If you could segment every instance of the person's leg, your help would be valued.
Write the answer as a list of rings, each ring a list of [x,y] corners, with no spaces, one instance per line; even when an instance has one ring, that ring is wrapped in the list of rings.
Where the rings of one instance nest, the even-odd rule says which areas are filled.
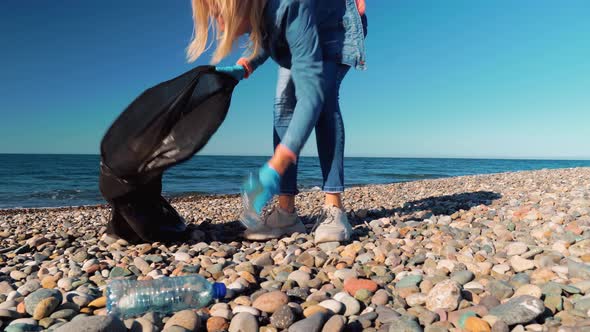
[[[318,152],[323,178],[323,190],[325,194],[325,219],[319,220],[315,232],[315,242],[332,242],[349,240],[352,230],[345,213],[341,196],[344,189],[344,166],[343,162],[344,156],[345,135],[343,122],[339,104],[339,91],[341,83],[350,67],[345,65],[332,63],[327,72],[326,79],[328,80],[330,89],[326,92],[324,107],[316,125],[316,137]]]
[[[326,205],[330,205],[342,208],[341,194],[344,190],[344,168],[343,161],[344,157],[345,135],[344,125],[339,105],[339,90],[342,81],[349,70],[349,66],[339,64],[335,64],[329,73],[331,82],[332,89],[327,92],[324,107],[316,125],[316,139],[318,152],[323,179],[322,189],[326,194]]]
[[[283,67],[279,68],[276,93],[274,108],[274,116],[273,143],[275,150],[280,143],[291,121],[296,104],[295,90],[293,82],[290,74],[290,70]],[[297,192],[297,163],[293,163],[288,166],[281,179],[279,199],[279,207],[290,213],[294,213],[294,203]]]
[[[295,197],[297,193],[297,163],[292,163],[286,166],[280,181],[278,205],[270,214],[266,216],[261,226],[256,229],[246,230],[243,235],[248,239],[253,240],[266,240],[292,234],[296,232],[301,233],[305,232],[305,227],[297,215],[294,205]],[[279,71],[274,109],[274,118],[273,141],[275,150],[280,143],[286,132],[291,122],[296,103],[295,90],[293,82],[291,79],[290,70],[283,68],[279,68]]]

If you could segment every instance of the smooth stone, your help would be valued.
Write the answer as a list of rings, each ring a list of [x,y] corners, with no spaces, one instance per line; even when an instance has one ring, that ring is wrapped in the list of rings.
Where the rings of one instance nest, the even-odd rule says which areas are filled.
[[[492,326],[491,332],[509,332],[510,330],[509,326],[504,321],[498,320]]]
[[[270,320],[271,324],[278,329],[286,329],[293,324],[295,320],[295,316],[290,306],[288,305],[284,305],[279,308],[271,315]]]
[[[305,308],[303,312],[304,317],[309,317],[315,314],[320,313],[329,314],[330,312],[329,310],[324,307],[317,305],[312,305],[310,306]]]
[[[181,262],[188,263],[191,261],[191,257],[188,253],[182,252],[178,252],[173,254],[175,261],[179,261]]]
[[[55,309],[59,306],[60,302],[55,298],[51,297],[43,299],[39,302],[35,308],[33,315],[32,315],[34,319],[39,320],[43,318],[47,317],[52,314]]]
[[[325,323],[323,327],[322,332],[340,332],[344,330],[346,322],[346,318],[340,315],[334,315]]]
[[[0,309],[16,309],[16,308],[18,304],[16,301],[12,300],[5,300],[4,302],[0,303]]]
[[[453,280],[460,284],[460,285],[464,285],[473,280],[475,276],[474,273],[468,270],[462,270],[451,275],[451,280]]]
[[[488,308],[482,305],[476,305],[474,306],[459,310],[451,312],[448,313],[448,321],[456,325],[458,324],[461,318],[461,317],[466,318],[470,315],[465,315],[471,313],[477,315],[481,317],[486,316],[488,313]]]
[[[489,295],[480,299],[479,305],[481,305],[485,307],[489,310],[501,304],[501,302],[495,297],[491,295]]]
[[[513,286],[514,288],[518,288],[525,285],[530,284],[530,277],[528,274],[524,273],[518,273],[510,278],[509,284]]]
[[[233,308],[232,313],[235,314],[242,312],[246,312],[251,314],[255,316],[260,316],[260,311],[252,307],[243,305],[237,305],[237,306]]]
[[[328,299],[323,301],[319,303],[319,305],[329,310],[333,313],[335,314],[339,314],[342,310],[344,305],[340,302],[332,299]]]
[[[388,324],[392,322],[399,317],[400,317],[400,314],[392,309],[384,306],[378,306],[375,311],[378,315],[377,320],[375,320],[381,324]]]
[[[464,329],[465,327],[465,321],[470,317],[477,317],[476,313],[472,311],[467,311],[461,315],[457,321],[458,328],[459,327]]]
[[[476,294],[480,294],[481,293],[485,290],[484,286],[480,283],[475,281],[471,281],[463,285],[463,289],[466,290],[467,290]]]
[[[274,265],[274,262],[272,258],[271,259],[271,254],[270,252],[266,252],[252,260],[252,263],[253,265],[261,267]]]
[[[509,260],[510,265],[514,271],[518,273],[533,269],[535,268],[535,266],[534,261],[522,258],[522,257],[515,255],[517,256],[512,256]]]
[[[75,315],[79,313],[76,310],[72,309],[63,309],[56,311],[51,314],[50,317],[54,319],[64,319],[68,320],[75,316]]]
[[[15,311],[6,309],[0,309],[0,318],[9,319],[17,319],[21,317],[21,314]]]
[[[480,318],[476,317],[469,317],[465,320],[464,324],[463,328],[467,331],[482,332],[491,332],[491,327],[487,322]]]
[[[543,284],[541,288],[542,294],[547,295],[561,295],[562,293],[562,288],[560,284],[553,282],[548,282],[544,284]]]
[[[366,302],[371,299],[372,295],[373,295],[369,290],[365,289],[360,289],[355,292],[354,298],[362,302]]]
[[[309,273],[299,270],[290,273],[287,279],[295,281],[299,286],[300,287],[306,287],[311,278]]]
[[[558,311],[564,310],[563,309],[563,300],[561,296],[562,295],[545,295],[544,302],[545,306],[554,313]]]
[[[130,332],[156,332],[160,330],[154,325],[154,323],[147,319],[142,317],[135,319],[131,327],[132,328],[129,328]]]
[[[415,287],[417,287],[420,282],[422,281],[422,276],[420,275],[411,275],[405,277],[396,283],[396,288]]]
[[[57,281],[57,286],[67,292],[71,291],[74,286],[74,284],[73,286],[75,280],[71,278],[62,278]]]
[[[355,296],[356,292],[362,289],[367,290],[372,293],[376,292],[378,287],[377,283],[371,280],[352,278],[348,278],[344,283],[344,290],[350,294],[350,295]]]
[[[445,280],[435,285],[430,291],[427,296],[426,303],[426,308],[431,311],[435,311],[438,309],[442,309],[446,311],[452,311],[458,308],[461,298],[461,289],[456,281],[450,280]]]
[[[526,323],[533,320],[543,313],[545,309],[544,303],[539,299],[528,295],[524,295],[519,297],[513,298],[507,302],[491,309],[488,314],[497,317],[508,325],[512,325]]]
[[[17,289],[17,292],[23,296],[27,296],[41,288],[41,284],[39,280],[29,280],[22,286]]]
[[[388,303],[389,301],[389,295],[386,290],[381,289],[376,292],[371,299],[371,303],[375,305],[384,305]]]
[[[215,309],[210,311],[211,316],[216,317],[221,317],[227,320],[230,320],[232,316],[232,310],[231,312],[229,308],[222,308],[218,309]]]
[[[190,331],[196,331],[201,327],[201,323],[200,319],[193,310],[183,310],[176,313],[165,323],[164,328],[165,329],[172,326],[179,326],[186,329]]]
[[[132,275],[132,273],[129,269],[122,267],[116,266],[111,270],[109,274],[109,278],[113,279],[118,278],[126,277]]]
[[[94,308],[102,308],[106,306],[106,296],[102,296],[92,301],[88,304],[89,307]]]
[[[48,328],[53,325],[56,321],[56,319],[48,317],[41,319],[38,324],[44,328]]]
[[[127,332],[127,329],[123,322],[117,318],[113,316],[90,316],[86,317],[82,317],[74,320],[61,326],[54,331],[57,332],[74,332],[78,331],[82,332]]]
[[[522,286],[517,289],[514,294],[513,297],[517,297],[523,295],[529,295],[537,298],[541,298],[542,294],[542,291],[540,287],[536,285],[527,284],[527,285]]]
[[[528,247],[525,243],[519,242],[513,242],[511,243],[505,247],[506,251],[507,256],[521,255],[528,251]]]
[[[11,292],[16,290],[12,287],[12,286],[8,281],[0,281],[0,294],[5,295],[7,295]]]
[[[47,301],[42,305],[46,306],[46,310],[51,311],[53,310],[62,302],[63,298],[61,292],[55,289],[48,289],[42,288],[37,290],[25,297],[25,307],[26,311],[29,315],[34,316],[37,306],[44,300],[49,298],[53,298],[53,301]]]
[[[411,307],[421,306],[425,304],[427,300],[427,294],[421,293],[416,293],[410,295],[405,299],[407,304]]]
[[[252,306],[255,308],[264,312],[272,313],[282,306],[288,303],[288,298],[286,294],[280,291],[273,291],[271,292],[265,293],[259,296],[253,301]]]
[[[223,332],[228,330],[229,328],[229,323],[226,319],[219,317],[212,317],[207,320],[206,326],[207,332]]]
[[[11,324],[2,331],[7,332],[32,332],[41,331],[44,329],[43,328],[37,325],[20,323],[15,323],[17,324]]]
[[[133,263],[142,273],[142,274],[146,275],[153,270],[152,269],[150,266],[143,258],[139,257],[135,257],[133,261]]]
[[[17,281],[25,279],[28,275],[25,272],[17,270],[13,270],[15,271],[11,271],[9,275],[11,276],[9,277]]]
[[[349,269],[342,269],[334,271],[334,277],[335,277],[343,281],[345,281],[348,279],[352,278],[356,278],[358,275],[358,274],[355,270]]]
[[[258,322],[255,316],[245,312],[242,312],[233,317],[230,324],[229,328],[229,332],[258,332]]]
[[[347,317],[350,316],[355,315],[360,312],[361,307],[359,301],[357,300],[353,297],[347,294],[342,295],[337,298],[335,296],[334,299],[340,302],[344,305],[345,309],[343,315]]]
[[[423,330],[416,320],[411,317],[405,316],[401,316],[396,319],[391,323],[389,327],[388,332],[422,332]]]
[[[493,296],[500,300],[502,300],[510,297],[514,294],[514,290],[511,285],[504,281],[498,280],[491,280],[488,284],[486,288],[489,293]]]
[[[314,315],[299,321],[295,323],[289,327],[288,332],[320,332],[323,326],[327,319],[327,315],[323,313],[318,313]]]

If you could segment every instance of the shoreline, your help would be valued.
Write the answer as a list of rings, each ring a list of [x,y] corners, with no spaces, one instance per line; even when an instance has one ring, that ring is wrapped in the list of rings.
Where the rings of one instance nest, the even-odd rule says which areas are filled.
[[[559,168],[555,169],[543,168],[538,170],[526,171],[510,171],[494,173],[441,177],[432,179],[424,179],[375,184],[370,184],[354,185],[346,188],[346,191],[357,188],[372,187],[389,186],[402,183],[409,183],[435,181],[445,179],[457,179],[474,177],[499,175],[504,174],[525,173],[529,172],[563,170],[590,169],[590,167],[575,167],[571,168]],[[5,208],[0,208],[0,216],[27,213],[41,212],[48,211],[63,212],[81,210],[92,210],[109,208],[108,202],[101,204],[94,204],[74,206],[38,207],[27,207]],[[172,203],[185,203],[189,202],[196,203],[203,200],[214,199],[232,199],[240,197],[240,193],[222,194],[205,194],[188,193],[172,196],[163,196]],[[308,189],[310,190],[302,190],[300,194],[311,192],[321,192],[321,190]]]

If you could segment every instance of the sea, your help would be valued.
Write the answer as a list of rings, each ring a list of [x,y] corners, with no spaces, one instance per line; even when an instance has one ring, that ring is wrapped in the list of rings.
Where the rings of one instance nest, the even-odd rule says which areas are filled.
[[[92,205],[105,203],[98,189],[98,174],[100,156],[96,155],[23,154],[0,154],[0,209],[56,207]],[[372,184],[380,184],[449,177],[455,176],[531,170],[582,167],[590,167],[590,160],[458,159],[426,158],[352,158],[345,158],[345,182],[347,187]],[[266,161],[268,157],[244,156],[208,156],[198,155],[184,163],[173,167],[166,171],[163,180],[163,192],[166,197],[201,194],[205,195],[238,193],[241,184],[250,171],[255,171]],[[318,157],[301,157],[299,162],[298,181],[301,190],[317,190],[321,184],[321,174]]]

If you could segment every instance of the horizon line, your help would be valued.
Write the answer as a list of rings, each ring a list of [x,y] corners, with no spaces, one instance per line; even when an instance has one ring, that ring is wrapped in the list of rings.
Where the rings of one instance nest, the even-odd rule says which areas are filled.
[[[577,157],[557,157],[553,156],[545,157],[538,157],[526,156],[522,157],[508,156],[390,156],[368,155],[349,155],[344,158],[358,158],[381,159],[464,159],[487,160],[525,160],[568,161],[590,161],[590,157],[585,157],[581,156]],[[100,156],[100,153],[49,153],[51,152],[39,153],[0,152],[0,155],[75,155]],[[214,157],[270,157],[270,155],[246,154],[242,155],[236,154],[195,154],[195,156]],[[302,155],[299,157],[310,158],[318,158],[318,155]]]

